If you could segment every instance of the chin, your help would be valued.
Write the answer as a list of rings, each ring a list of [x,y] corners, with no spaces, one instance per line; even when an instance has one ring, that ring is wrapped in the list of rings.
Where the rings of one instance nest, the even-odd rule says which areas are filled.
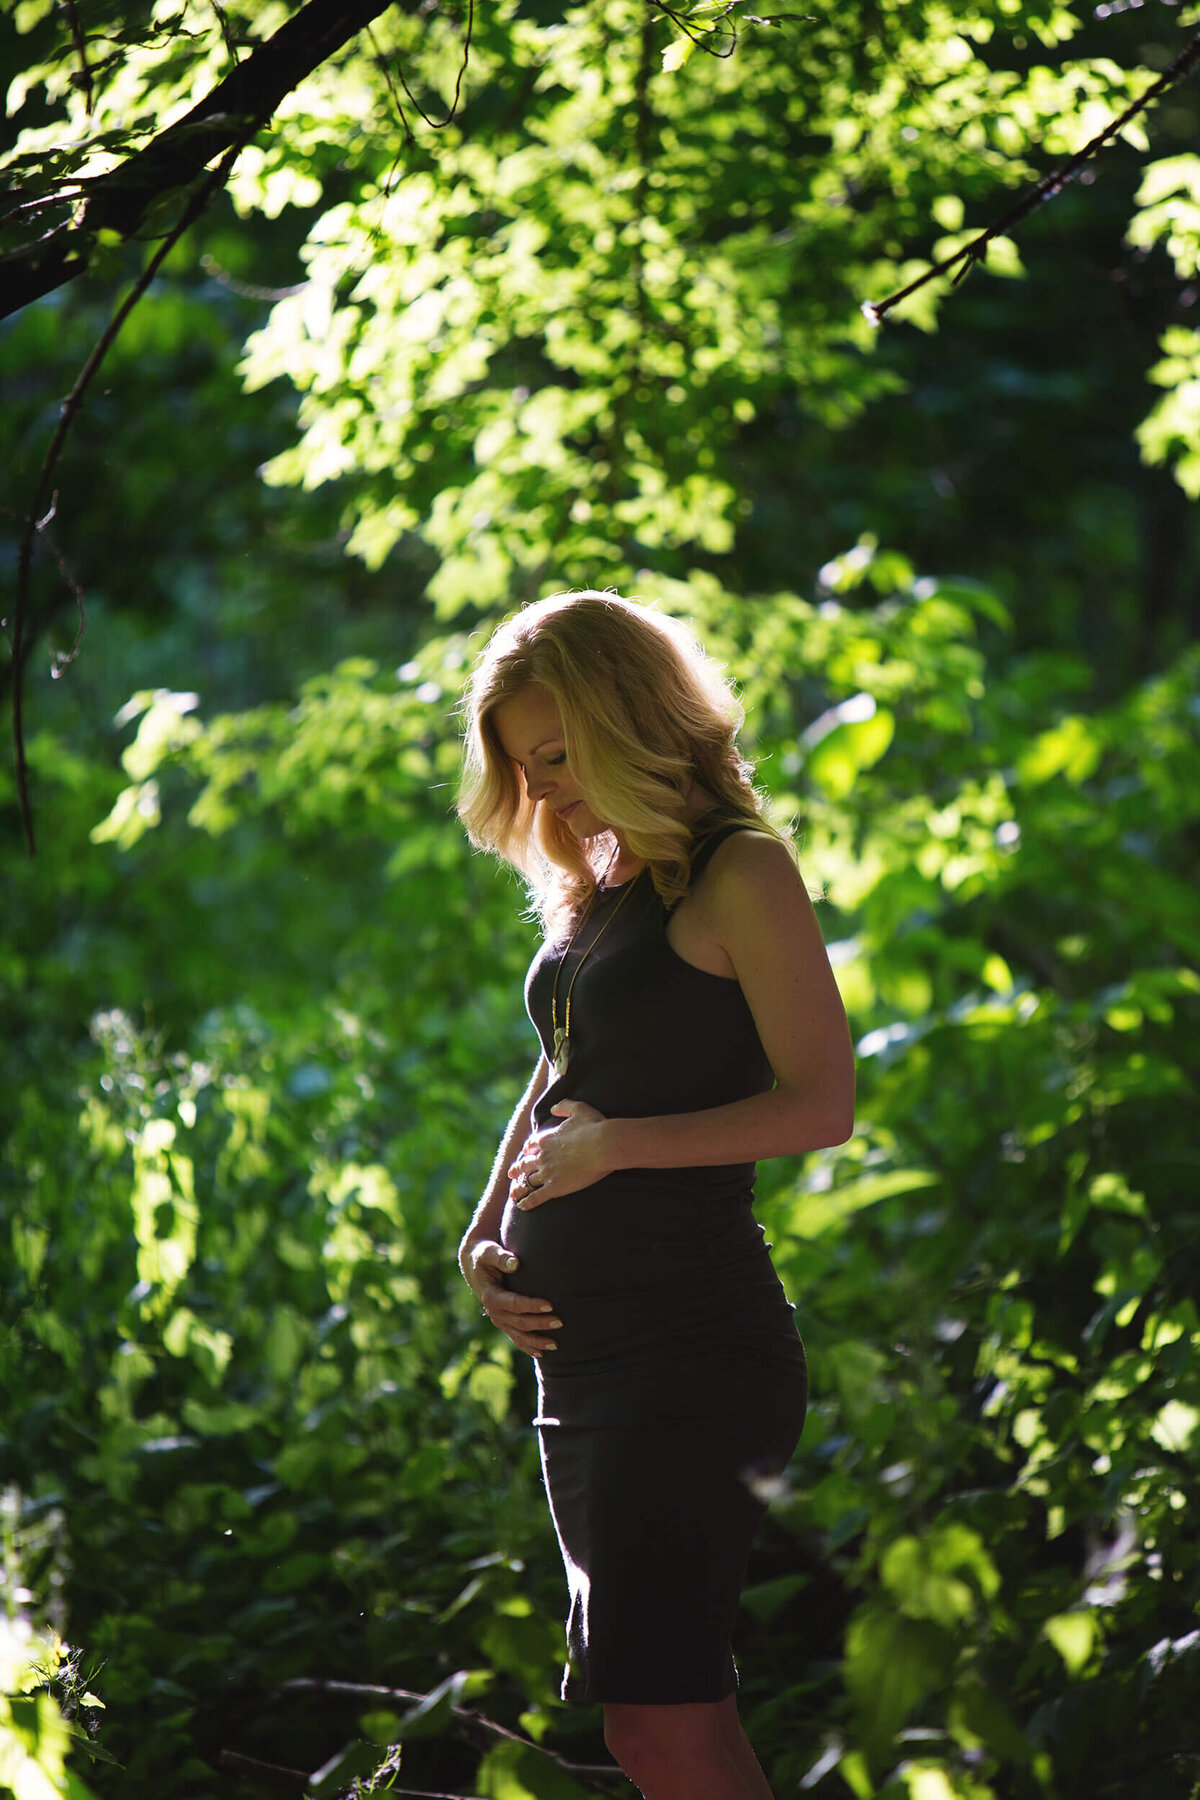
[[[606,828],[600,823],[587,807],[585,803],[579,802],[570,817],[558,820],[559,824],[573,837],[580,840],[587,840],[602,834]]]

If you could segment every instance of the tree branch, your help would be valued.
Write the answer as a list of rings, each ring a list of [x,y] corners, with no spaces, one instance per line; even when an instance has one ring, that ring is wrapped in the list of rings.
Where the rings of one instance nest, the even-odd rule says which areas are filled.
[[[53,505],[43,518],[39,516],[49,497],[53,475],[72,422],[90,385],[131,311],[150,285],[165,257],[228,178],[245,140],[235,140],[219,164],[193,193],[175,226],[157,248],[138,281],[116,311],[86,361],[69,395],[62,404],[58,424],[42,463],[24,523],[18,549],[11,638],[13,681],[12,712],[17,796],[27,848],[31,856],[36,850],[24,739],[23,694],[25,631],[34,543],[53,514]]]
[[[473,1709],[452,1704],[450,1712],[465,1737],[479,1748],[486,1748],[492,1739],[501,1738],[537,1752],[581,1785],[598,1794],[611,1797],[611,1786],[598,1783],[594,1777],[601,1776],[609,1782],[620,1777],[620,1771],[615,1765],[611,1768],[575,1763],[531,1738],[502,1725]],[[427,1698],[425,1694],[401,1688],[326,1678],[298,1677],[283,1681],[269,1698],[276,1699],[295,1693],[342,1695],[363,1699],[391,1699],[419,1703]]]
[[[269,1763],[239,1753],[222,1750],[218,1760],[219,1766],[235,1774],[244,1775],[249,1779],[277,1785],[308,1788],[311,1779],[305,1772]],[[479,1796],[406,1788],[389,1787],[388,1791],[399,1796],[407,1795],[412,1800],[480,1800]]]
[[[75,0],[60,0],[60,5],[66,13],[80,67],[75,78],[84,92],[86,108],[90,116],[94,110],[94,88],[92,72],[87,58],[86,41],[78,16]]]
[[[156,199],[188,186],[201,176],[213,158],[244,144],[268,122],[288,93],[387,8],[391,0],[311,0],[234,69],[180,121],[165,130],[116,169],[88,183],[75,220],[0,258],[0,319],[85,272],[101,230],[131,237]],[[401,0],[408,7],[417,0]]]
[[[1044,177],[1011,208],[971,242],[937,263],[903,288],[880,302],[864,302],[861,309],[871,324],[879,325],[887,312],[937,277],[962,264],[957,280],[961,280],[973,263],[985,260],[987,244],[994,238],[1002,236],[1044,202],[1055,197],[1096,152],[1131,120],[1186,74],[1200,57],[1200,37],[1199,33],[1178,57],[1147,90],[1061,167]]]

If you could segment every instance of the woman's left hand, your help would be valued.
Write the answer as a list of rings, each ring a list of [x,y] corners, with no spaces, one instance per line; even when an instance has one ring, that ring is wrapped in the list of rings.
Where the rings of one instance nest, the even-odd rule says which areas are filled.
[[[549,1200],[587,1188],[611,1172],[613,1166],[606,1153],[606,1116],[585,1102],[564,1100],[551,1107],[551,1113],[564,1121],[557,1127],[532,1133],[526,1140],[519,1155],[509,1169],[509,1197],[520,1210],[530,1210]]]

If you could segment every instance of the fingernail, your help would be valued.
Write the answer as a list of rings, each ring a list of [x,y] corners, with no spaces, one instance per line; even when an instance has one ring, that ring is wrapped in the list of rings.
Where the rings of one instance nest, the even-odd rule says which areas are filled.
[[[550,1319],[546,1321],[546,1327],[550,1329],[562,1329],[562,1322],[557,1319]]]
[[[504,1267],[509,1270],[514,1270],[518,1265],[517,1259],[514,1255],[510,1254],[504,1257],[503,1262]]]

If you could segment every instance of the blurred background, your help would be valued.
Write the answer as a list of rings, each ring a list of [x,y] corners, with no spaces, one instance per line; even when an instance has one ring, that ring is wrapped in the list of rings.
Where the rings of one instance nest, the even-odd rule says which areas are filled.
[[[1173,86],[958,284],[931,282],[874,328],[862,314],[984,227],[1145,91],[1186,47],[1200,14],[1164,1],[929,0],[758,14],[702,0],[685,17],[643,0],[434,0],[386,9],[287,97],[130,316],[68,437],[34,571],[24,709],[38,855],[24,852],[10,754],[4,768],[0,1202],[0,1793],[199,1800],[403,1791],[544,1800],[633,1792],[606,1764],[597,1712],[558,1704],[564,1587],[530,1433],[532,1371],[477,1315],[454,1252],[537,1049],[520,994],[536,935],[516,879],[468,850],[454,815],[461,685],[490,626],[522,602],[570,585],[611,586],[690,619],[736,679],[771,816],[793,824],[859,1048],[859,1123],[848,1145],[761,1168],[759,1208],[810,1353],[813,1411],[753,1562],[739,1642],[743,1715],[777,1793],[899,1800],[1183,1800],[1199,1791],[1197,1140],[1200,495],[1200,109],[1194,77]],[[302,10],[291,4],[21,0],[0,22],[10,200],[118,166]],[[10,611],[18,539],[63,395],[185,198],[169,190],[132,239],[100,243],[88,271],[0,323],[0,537]]]

